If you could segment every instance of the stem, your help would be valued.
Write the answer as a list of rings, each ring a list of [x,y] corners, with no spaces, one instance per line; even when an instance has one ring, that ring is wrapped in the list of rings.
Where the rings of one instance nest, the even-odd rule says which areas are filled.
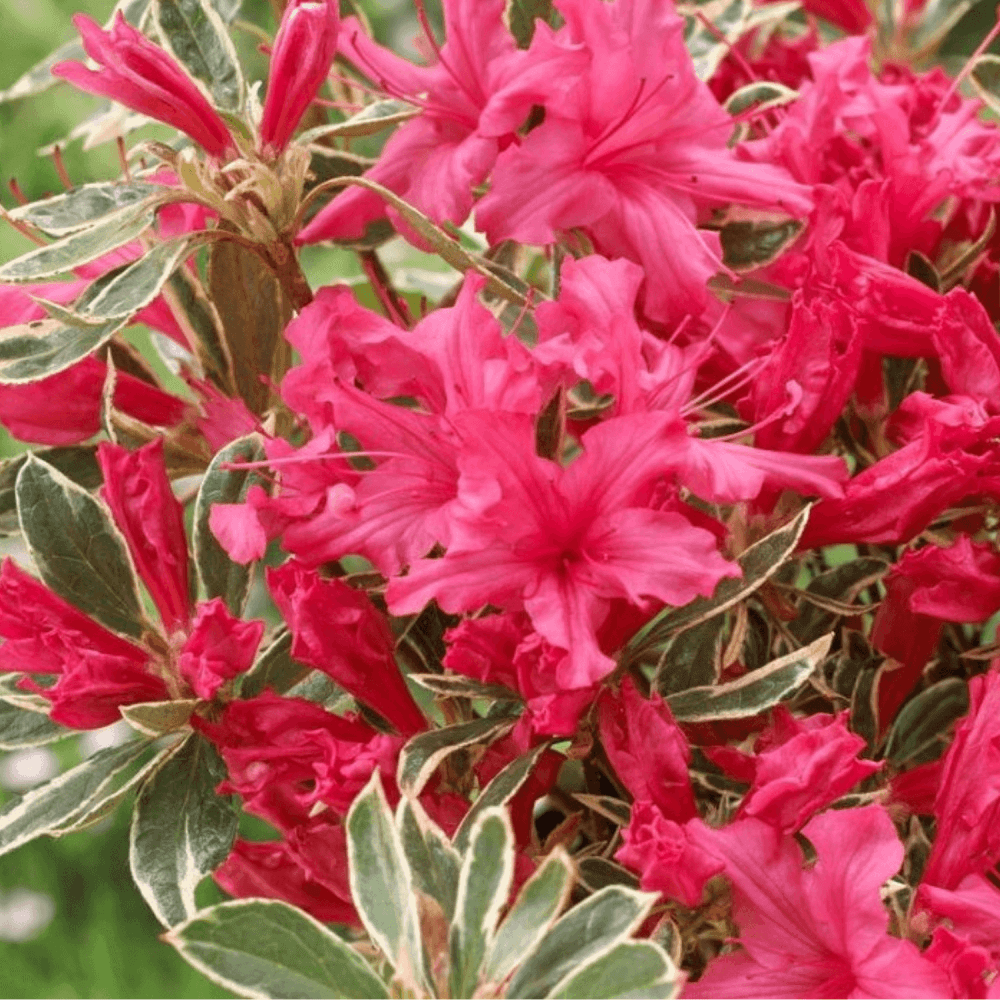
[[[377,254],[372,250],[357,251],[361,264],[389,319],[393,322],[407,329],[412,328],[413,320],[406,303],[393,286],[390,278]]]

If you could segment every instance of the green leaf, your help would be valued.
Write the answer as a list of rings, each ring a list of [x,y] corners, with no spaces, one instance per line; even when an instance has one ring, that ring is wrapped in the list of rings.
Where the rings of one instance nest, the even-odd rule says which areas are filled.
[[[482,811],[494,807],[504,806],[515,795],[534,768],[539,758],[548,747],[548,743],[543,743],[525,755],[517,758],[502,769],[482,790],[466,814],[456,831],[452,843],[461,854],[467,849],[473,827]]]
[[[672,635],[693,627],[742,601],[770,579],[794,552],[805,528],[810,510],[808,505],[789,522],[748,548],[737,560],[743,574],[741,578],[728,578],[721,580],[711,598],[698,598],[684,607],[665,609],[649,623],[634,637],[629,646],[629,657],[634,660]]]
[[[227,777],[226,767],[212,743],[200,733],[190,733],[144,783],[137,797],[130,833],[130,865],[133,878],[143,897],[164,926],[171,927],[191,917],[196,912],[195,891],[199,882],[225,860],[233,844],[238,823],[237,815],[230,798],[216,795],[214,787]]]
[[[451,754],[462,748],[490,743],[509,732],[517,722],[516,717],[501,717],[477,718],[470,721],[419,734],[410,740],[400,752],[397,774],[397,783],[404,794],[418,795],[439,765]]]
[[[153,222],[154,206],[148,201],[141,201],[124,207],[107,215],[86,228],[72,233],[55,242],[36,249],[0,267],[0,282],[32,282],[62,274],[91,261],[137,238]]]
[[[128,317],[120,317],[100,324],[68,323],[58,319],[45,319],[0,329],[0,384],[20,384],[34,382],[67,369],[95,351],[109,341],[114,334],[126,324]]]
[[[0,815],[0,854],[5,854],[35,838],[44,835],[58,835],[104,805],[109,799],[120,795],[139,779],[153,761],[129,777],[128,772],[150,749],[151,741],[140,740],[99,751],[78,765],[6,804]]]
[[[205,910],[164,936],[194,968],[239,996],[254,998],[373,998],[387,1000],[388,989],[356,951],[320,923],[292,905],[272,900],[251,899],[226,902]]]
[[[16,492],[21,529],[28,547],[43,580],[53,591],[112,630],[136,637],[143,633],[144,621],[137,581],[126,543],[105,507],[84,489],[34,455],[30,455],[18,474]]]
[[[413,877],[414,887],[437,901],[449,922],[454,915],[461,864],[461,858],[443,832],[427,817],[418,800],[402,797],[397,809],[396,822],[404,855]]]
[[[494,984],[502,982],[540,942],[555,922],[569,899],[575,878],[573,864],[567,853],[560,847],[551,852],[523,887],[495,936],[484,967],[484,982]]]
[[[211,461],[200,486],[194,506],[193,544],[195,564],[207,599],[222,597],[233,614],[240,615],[248,593],[252,569],[252,565],[242,565],[231,560],[212,533],[209,525],[210,511],[214,503],[242,503],[252,485],[267,485],[259,471],[250,469],[228,469],[223,466],[232,463],[258,462],[266,458],[262,438],[255,433],[232,442],[220,451]]]
[[[153,301],[173,272],[195,248],[198,239],[189,234],[179,238],[157,244],[137,260],[116,274],[113,279],[103,284],[98,294],[88,301],[84,307],[78,309],[79,316],[85,321],[92,322],[96,320],[129,318]]]
[[[415,683],[436,694],[448,697],[462,697],[474,699],[485,698],[494,701],[520,701],[520,695],[501,685],[491,685],[463,675],[451,674],[419,674],[411,673],[409,676]]]
[[[660,657],[652,687],[664,697],[693,687],[711,685],[717,680],[726,621],[725,616],[718,615],[677,635]]]
[[[158,737],[175,731],[187,725],[194,709],[198,703],[198,699],[180,699],[168,701],[138,703],[120,706],[121,715],[133,729],[144,735]]]
[[[195,354],[211,381],[229,395],[236,394],[232,371],[232,362],[224,336],[221,317],[205,291],[200,279],[187,268],[180,268],[172,274],[161,292],[193,348]]]
[[[103,217],[126,207],[151,199],[163,190],[161,186],[139,181],[126,182],[100,182],[81,185],[61,194],[12,209],[9,213],[12,218],[29,224],[50,236],[57,239],[86,228]]]
[[[783,106],[793,102],[799,98],[799,92],[777,82],[765,80],[758,80],[737,89],[726,99],[724,106],[727,112],[735,117],[754,106],[755,113],[761,113],[772,108]]]
[[[47,714],[19,706],[3,699],[0,703],[0,750],[7,750],[44,745],[66,737],[74,732],[52,721]]]
[[[752,7],[750,0],[710,0],[710,2],[698,5],[698,10],[714,27],[714,32],[692,15],[685,13],[685,42],[692,58],[696,75],[704,82],[711,78],[734,42],[744,33]]]
[[[410,869],[382,787],[378,770],[351,805],[346,822],[351,894],[362,922],[374,942],[397,971],[415,973],[423,968],[417,928],[418,924]]]
[[[194,78],[206,86],[216,106],[229,112],[238,112],[243,108],[245,86],[236,50],[220,15],[207,0],[153,0],[153,18],[161,45],[178,60]]]
[[[449,986],[452,997],[472,996],[479,981],[481,966],[493,938],[500,913],[506,902],[513,878],[514,860],[514,835],[506,811],[500,807],[482,811],[471,833],[469,846],[463,859],[454,916],[449,935]]]
[[[694,688],[666,698],[675,719],[682,722],[696,723],[743,718],[756,715],[772,707],[803,684],[829,652],[833,637],[831,633],[802,648],[777,659],[735,681],[716,686]]]
[[[723,263],[733,271],[753,270],[772,262],[794,242],[805,224],[800,220],[790,219],[779,222],[765,221],[761,222],[741,221],[730,222],[723,226],[719,233],[723,254]]]
[[[591,891],[597,891],[609,885],[620,885],[635,889],[639,888],[639,879],[630,871],[605,858],[598,856],[591,856],[581,859],[578,865],[580,881]]]
[[[529,1000],[544,997],[571,972],[632,934],[639,926],[657,900],[657,896],[616,886],[601,890],[571,909],[538,943],[512,977],[504,996]]]
[[[510,31],[520,48],[524,49],[528,48],[534,35],[536,19],[548,20],[552,10],[552,0],[507,0],[504,17]]]
[[[33,452],[36,456],[66,475],[75,482],[88,489],[97,488],[102,482],[102,475],[96,460],[96,449],[92,446],[67,446],[39,449]],[[0,463],[0,530],[17,530],[15,486],[17,475],[27,459],[27,455],[20,455]]]
[[[925,763],[939,755],[944,748],[953,723],[968,712],[969,696],[967,683],[959,678],[951,677],[930,686],[907,702],[896,717],[886,743],[885,756],[897,766]]]
[[[662,998],[668,1000],[679,993],[681,977],[667,953],[657,945],[649,941],[625,941],[616,944],[599,957],[570,973],[548,996],[560,1000],[583,1000],[594,997],[641,998]]]
[[[255,697],[268,687],[279,693],[284,693],[304,679],[313,669],[300,663],[291,657],[292,633],[286,628],[282,628],[272,636],[269,644],[260,654],[252,666],[242,677],[239,682],[239,697],[246,699]]]
[[[358,138],[376,134],[384,129],[405,121],[420,113],[420,109],[404,101],[392,99],[375,102],[343,122],[328,124],[309,129],[298,136],[297,141],[304,145],[325,137]]]

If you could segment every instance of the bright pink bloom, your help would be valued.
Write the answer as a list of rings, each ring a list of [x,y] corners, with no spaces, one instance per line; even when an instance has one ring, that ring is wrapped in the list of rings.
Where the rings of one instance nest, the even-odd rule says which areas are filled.
[[[924,873],[924,884],[954,890],[967,875],[981,875],[1000,860],[1000,671],[992,669],[989,673],[972,678],[969,683],[970,709],[957,730],[953,741],[942,761],[941,779],[934,809],[937,820],[937,834]]]
[[[948,975],[922,956],[914,944],[887,934],[888,914],[880,899],[880,887],[899,870],[905,851],[884,808],[874,805],[855,809],[828,812],[815,817],[802,831],[818,854],[814,866],[804,868],[802,852],[796,840],[757,820],[745,819],[720,830],[703,832],[707,846],[725,856],[725,872],[732,885],[734,917],[741,930],[741,949],[713,960],[701,980],[685,987],[685,998],[746,997],[832,998],[943,997],[950,995]]]
[[[306,699],[283,697],[267,691],[253,699],[228,701],[218,724],[198,720],[197,725],[219,749],[230,775],[219,792],[240,794],[249,810],[265,818],[284,831],[306,822],[319,802],[338,814],[344,815],[377,766],[386,774],[394,774],[396,757],[403,741],[399,738],[380,734],[357,716],[339,716]]]
[[[994,964],[988,949],[972,944],[942,926],[935,930],[931,944],[924,953],[926,958],[946,971],[951,981],[953,996],[963,998],[984,998],[988,996],[987,978]]]
[[[79,730],[107,726],[120,718],[119,706],[170,698],[164,682],[150,671],[149,652],[104,628],[25,573],[8,557],[0,568],[0,636],[5,640],[0,647],[0,671],[57,675],[56,683],[45,688],[25,678],[21,686],[44,696],[52,703],[51,716],[55,721]]]
[[[447,554],[441,559],[424,559],[412,565],[408,576],[390,581],[386,599],[396,615],[417,612],[433,597],[450,613],[473,611],[487,603],[509,610],[526,609],[538,634],[570,654],[557,669],[557,681],[562,688],[588,687],[612,670],[613,662],[598,646],[597,631],[607,616],[612,597],[646,608],[659,601],[680,606],[699,594],[710,594],[718,580],[738,572],[718,554],[714,537],[676,513],[662,513],[644,506],[638,496],[661,476],[662,459],[646,445],[664,425],[655,415],[621,418],[598,425],[583,435],[584,454],[565,468],[535,455],[533,425],[529,418],[511,414],[503,421],[470,412],[461,423],[467,444],[459,455],[460,481]]]
[[[501,148],[510,140],[534,104],[542,103],[553,79],[572,57],[551,52],[556,62],[519,50],[503,22],[503,0],[443,0],[446,42],[440,46],[428,39],[434,50],[433,62],[425,67],[412,65],[368,39],[355,17],[343,21],[340,51],[389,96],[409,101],[422,109],[421,115],[400,127],[388,141],[378,162],[365,176],[384,185],[437,221],[464,222],[473,204],[472,189],[486,178]],[[389,215],[405,232],[406,228],[376,195],[357,187],[338,196],[303,229],[296,240],[301,243],[360,236],[368,222]]]
[[[303,115],[328,75],[337,50],[339,11],[336,0],[291,0],[283,13],[272,51],[270,74],[260,129],[262,147],[276,152],[282,150],[290,140]]]
[[[652,802],[665,819],[682,823],[698,816],[688,771],[691,755],[687,740],[674,720],[668,707],[657,694],[646,700],[639,693],[627,675],[622,681],[617,697],[606,691],[599,704],[599,727],[602,745],[617,776],[636,800]]]
[[[163,440],[159,438],[134,452],[105,441],[98,446],[97,456],[104,478],[101,492],[127,542],[138,573],[154,601],[168,633],[187,626],[192,612],[192,603],[189,591],[189,559],[182,507],[173,493],[163,460]]]
[[[820,713],[801,719],[794,718],[783,706],[779,705],[771,728],[758,737],[754,754],[750,755],[729,747],[705,748],[704,752],[713,762],[738,778],[750,781],[751,786],[740,807],[739,815],[757,818],[788,834],[797,830],[818,811],[849,791],[858,783],[879,770],[880,763],[858,759],[856,755],[865,748],[865,740],[846,729],[847,712],[834,716]]]
[[[210,601],[199,604],[188,637],[181,650],[179,660],[180,671],[199,698],[212,699],[224,682],[237,676],[250,668],[265,628],[263,621],[248,621],[232,616],[220,597]]]
[[[168,53],[147,39],[127,22],[119,10],[109,33],[85,14],[78,14],[73,18],[88,56],[100,64],[101,69],[95,72],[79,62],[62,62],[53,67],[52,73],[67,80],[81,90],[109,98],[186,133],[211,156],[222,159],[236,146],[227,127],[191,78]]]
[[[292,652],[293,657],[324,672],[343,688],[387,719],[402,735],[409,736],[426,728],[427,722],[411,696],[394,658],[395,644],[387,622],[365,594],[336,579],[325,579],[293,560],[267,572],[268,587],[294,637]]]
[[[671,898],[680,900],[685,906],[694,907],[700,903],[704,886],[709,879],[723,871],[724,865],[722,857],[705,846],[704,825],[700,819],[692,818],[682,825],[664,817],[659,808],[652,802],[639,800],[633,803],[630,822],[622,831],[623,846],[615,853],[615,860],[641,873],[641,889],[662,893]]]
[[[717,240],[696,228],[699,209],[736,201],[804,215],[812,208],[808,192],[780,169],[747,172],[727,146],[733,122],[697,77],[683,39],[684,23],[672,5],[641,0],[562,0],[557,5],[567,24],[556,33],[538,28],[529,53],[540,59],[558,51],[586,61],[578,71],[563,75],[545,96],[546,117],[521,143],[506,150],[498,160],[490,190],[477,207],[477,222],[494,243],[506,238],[539,245],[556,241],[558,232],[583,227],[599,252],[609,257],[628,257],[646,270],[645,313],[660,322],[675,322],[688,313],[701,313],[709,299],[705,281],[722,268]]]
[[[919,886],[914,904],[917,911],[923,911],[942,921],[946,921],[948,927],[972,945],[987,949],[992,956],[994,964],[1000,964],[1000,891],[984,874],[969,874],[951,890],[924,882]],[[939,924],[938,931],[944,926]]]
[[[301,908],[319,921],[361,925],[351,900],[345,832],[342,825],[331,822],[323,816],[318,816],[308,824],[292,829],[282,840],[259,842],[237,839],[229,856],[212,876],[224,891],[236,898],[264,898],[281,900]]]

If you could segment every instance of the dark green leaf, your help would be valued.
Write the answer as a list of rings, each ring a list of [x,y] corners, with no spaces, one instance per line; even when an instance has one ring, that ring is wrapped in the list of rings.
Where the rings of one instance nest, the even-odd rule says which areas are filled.
[[[799,96],[798,92],[782,84],[767,80],[758,80],[737,89],[726,99],[724,106],[727,112],[735,117],[753,107],[757,114],[769,109],[786,105],[796,100]]]
[[[466,814],[456,831],[452,841],[457,851],[463,853],[467,848],[472,828],[481,812],[487,808],[504,806],[515,795],[534,768],[539,758],[547,748],[548,744],[541,744],[527,754],[517,758],[502,769],[482,790]]]
[[[46,713],[23,708],[3,699],[0,703],[0,750],[8,750],[43,745],[61,739],[74,732],[52,721]]]
[[[667,1000],[677,995],[681,978],[667,953],[657,945],[649,941],[625,941],[615,945],[602,955],[581,968],[574,969],[548,996],[561,1000],[583,1000],[594,997],[641,998],[661,998]]]
[[[479,981],[481,966],[492,941],[500,913],[506,902],[513,878],[514,860],[514,836],[505,809],[492,808],[481,812],[472,831],[468,848],[463,859],[454,917],[449,935],[449,950],[450,956],[449,985],[453,997],[472,996]]]
[[[719,582],[711,598],[699,598],[684,607],[665,609],[639,632],[629,645],[630,658],[634,659],[672,635],[703,622],[745,599],[776,573],[795,550],[807,523],[810,508],[806,507],[789,522],[748,548],[737,560],[743,572],[742,578],[726,578]]]
[[[786,655],[736,680],[722,685],[690,689],[672,696],[666,699],[675,718],[680,722],[697,723],[742,718],[756,715],[772,707],[803,684],[827,655],[833,638],[831,634],[818,639],[808,646]]]
[[[152,760],[133,774],[128,772],[149,752],[151,741],[138,740],[124,745],[98,751],[78,765],[6,804],[0,815],[0,854],[5,854],[41,835],[56,835],[79,822],[90,813],[102,807],[108,799],[123,794],[124,788],[133,785],[152,764]]]
[[[98,221],[53,243],[36,249],[0,267],[0,282],[22,282],[37,281],[71,271],[75,267],[88,263],[136,238],[152,223],[154,207],[146,200],[124,207],[103,217]]]
[[[252,566],[233,562],[212,533],[209,524],[211,507],[218,503],[230,504],[244,502],[251,486],[267,484],[259,471],[251,469],[227,469],[225,465],[260,461],[266,458],[262,440],[256,433],[227,444],[211,461],[200,486],[194,508],[193,544],[195,564],[207,599],[222,597],[233,614],[240,615],[249,589]]]
[[[534,35],[536,19],[547,20],[552,10],[552,0],[507,0],[505,12],[505,19],[509,29],[521,49],[528,48]]]
[[[802,220],[786,220],[779,222],[758,222],[740,221],[727,223],[720,231],[724,265],[734,271],[753,270],[774,261],[797,237],[803,226]]]
[[[128,321],[126,316],[97,324],[67,323],[57,319],[45,319],[0,329],[0,384],[21,384],[37,381],[69,368],[105,344]]]
[[[484,967],[483,982],[494,984],[502,982],[540,942],[555,922],[568,901],[574,882],[574,871],[572,861],[562,848],[556,848],[546,858],[522,889],[496,934]]]
[[[581,859],[578,865],[580,880],[590,891],[597,891],[611,885],[620,885],[635,889],[639,889],[639,879],[633,873],[609,860],[599,856],[592,856]]]
[[[631,808],[628,803],[610,796],[575,793],[573,797],[583,805],[617,825],[626,826],[631,822]]]
[[[20,470],[16,483],[19,519],[24,538],[44,582],[55,592],[111,629],[137,637],[144,631],[144,621],[137,581],[125,540],[102,504],[82,488],[51,466],[31,454]]]
[[[183,329],[197,357],[211,381],[230,395],[235,393],[232,370],[233,366],[224,335],[221,317],[205,291],[200,280],[186,268],[180,268],[171,275],[164,287],[162,293],[179,324]]]
[[[418,795],[439,765],[451,754],[462,748],[490,743],[509,732],[517,722],[516,717],[506,716],[502,717],[481,718],[420,734],[411,739],[400,753],[396,782],[405,794]]]
[[[254,899],[228,901],[204,911],[164,936],[189,963],[220,985],[245,998],[377,998],[383,1000],[389,996],[387,986],[378,978],[361,956],[339,937],[299,909],[279,901]]]
[[[972,68],[969,78],[981,99],[987,104],[994,113],[1000,115],[1000,56],[990,53],[985,53],[978,58]]]
[[[677,635],[660,657],[652,685],[659,694],[666,696],[694,687],[711,685],[717,680],[726,621],[725,616],[718,615]]]
[[[953,723],[968,712],[969,702],[968,686],[964,680],[952,677],[932,685],[908,701],[900,711],[890,731],[884,755],[897,766],[925,763],[938,756],[947,744]]]
[[[242,677],[239,682],[239,697],[244,698],[254,698],[266,688],[270,688],[278,693],[283,693],[301,681],[311,672],[311,668],[295,661],[291,655],[293,636],[289,630],[282,628],[272,638],[271,642],[258,657],[251,668]]]
[[[227,111],[239,112],[243,106],[244,83],[236,50],[220,15],[208,0],[153,0],[153,17],[161,45],[177,59],[193,77],[205,85],[210,93],[216,106]]]
[[[934,265],[925,255],[915,250],[910,250],[908,254],[905,267],[906,273],[914,277],[923,284],[939,294],[942,290],[942,282],[941,277]]]
[[[100,219],[127,206],[136,204],[152,198],[163,189],[159,186],[140,181],[127,182],[101,182],[81,185],[61,194],[12,209],[9,214],[16,220],[28,223],[53,238],[60,238],[85,228]]]
[[[516,693],[499,685],[490,685],[464,675],[448,674],[410,674],[410,679],[426,689],[440,695],[448,697],[483,698],[492,700],[517,701],[521,697]]]
[[[85,488],[94,489],[102,483],[102,475],[96,461],[95,447],[83,445],[37,449],[34,454]],[[17,476],[28,455],[20,455],[0,463],[0,530],[17,530],[15,486]]]
[[[550,991],[569,974],[591,959],[602,954],[614,945],[630,936],[638,927],[656,901],[657,896],[615,886],[601,890],[571,909],[538,943],[514,974],[505,993],[506,997],[531,999],[548,997]]]
[[[352,804],[346,822],[347,841],[352,898],[362,921],[371,938],[398,972],[404,968],[412,973],[423,968],[418,937],[418,921],[412,884],[412,875],[385,797],[378,770]]]
[[[420,109],[404,101],[389,99],[375,102],[343,122],[328,124],[309,129],[298,136],[297,141],[302,144],[308,144],[325,137],[358,138],[376,134],[384,129],[400,123],[420,113]]]
[[[62,81],[52,75],[51,70],[57,63],[68,60],[81,61],[87,57],[81,42],[75,39],[62,45],[40,62],[21,75],[11,86],[0,92],[0,103],[7,102],[42,93]]]
[[[130,864],[133,877],[143,897],[164,926],[171,927],[193,916],[196,910],[195,891],[200,881],[226,859],[232,846],[238,823],[237,815],[230,798],[217,796],[214,788],[227,777],[226,767],[213,744],[197,731],[189,735],[143,785],[138,795],[130,832]]]
[[[417,799],[402,797],[397,811],[396,822],[404,855],[411,871],[415,888],[437,900],[449,922],[454,915],[461,863],[461,858],[445,835],[425,814]]]

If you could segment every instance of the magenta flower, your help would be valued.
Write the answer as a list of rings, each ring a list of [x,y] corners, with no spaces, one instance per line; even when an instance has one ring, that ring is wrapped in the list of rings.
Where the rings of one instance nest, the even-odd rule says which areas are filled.
[[[291,0],[284,12],[275,40],[271,58],[270,74],[260,130],[262,148],[280,151],[287,145],[306,110],[326,78],[336,54],[339,25],[339,10],[335,0]]]
[[[179,671],[199,698],[211,699],[225,682],[248,670],[252,664],[265,628],[264,621],[247,621],[231,615],[221,598],[199,604],[193,620],[190,633],[179,655]]]
[[[149,591],[169,633],[188,625],[192,611],[188,572],[188,552],[184,524],[183,509],[173,493],[163,461],[163,441],[159,438],[134,452],[114,444],[104,442],[99,445],[97,456],[105,480],[101,492],[126,540],[139,576]]]
[[[106,97],[186,133],[211,156],[221,159],[236,147],[229,130],[191,78],[169,54],[151,42],[125,21],[119,10],[109,33],[85,14],[77,14],[73,20],[81,36],[87,55],[102,67],[97,71],[88,69],[83,63],[70,61],[57,64],[51,72],[84,91]]]
[[[696,75],[683,39],[684,23],[671,4],[651,4],[638,0],[563,0],[557,5],[567,24],[555,34],[539,28],[528,53],[541,62],[560,53],[583,64],[552,80],[544,101],[546,117],[519,145],[508,148],[498,159],[490,191],[479,204],[476,219],[493,244],[507,238],[540,245],[555,242],[558,232],[584,227],[602,255],[636,260],[646,270],[645,312],[659,322],[675,322],[688,313],[701,314],[708,300],[706,280],[722,268],[717,242],[696,228],[700,209],[732,202],[764,206],[794,215],[807,214],[813,205],[808,192],[782,169],[767,165],[765,172],[748,171],[727,146],[733,122]]]
[[[815,864],[807,868],[797,840],[760,821],[747,818],[715,832],[704,829],[705,844],[725,857],[725,872],[732,886],[734,917],[741,930],[741,948],[713,960],[701,980],[685,987],[685,998],[830,998],[945,997],[951,995],[947,974],[923,957],[913,943],[887,934],[888,914],[880,898],[881,885],[897,873],[905,854],[890,817],[881,806],[873,805],[862,808],[827,812],[813,819],[802,831],[818,855]]]

